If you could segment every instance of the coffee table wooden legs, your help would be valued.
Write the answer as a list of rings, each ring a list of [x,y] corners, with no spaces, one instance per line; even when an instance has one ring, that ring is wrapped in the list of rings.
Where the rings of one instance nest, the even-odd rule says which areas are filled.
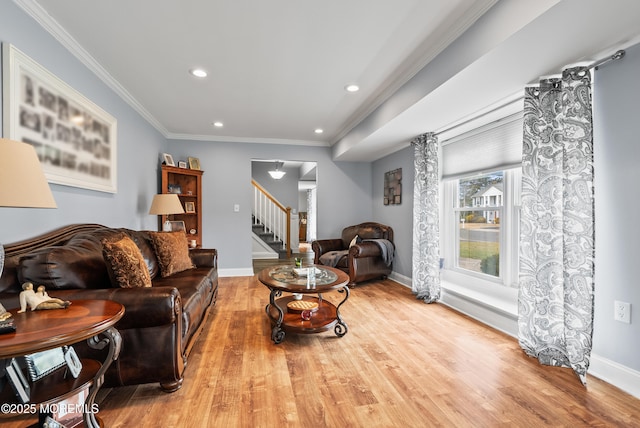
[[[295,299],[291,295],[282,297],[282,291],[274,288],[270,290],[270,300],[264,309],[272,324],[271,338],[276,345],[283,341],[286,333],[309,334],[317,333],[333,329],[338,338],[344,336],[348,330],[348,326],[341,316],[339,309],[349,298],[350,292],[348,286],[335,290],[344,294],[344,299],[336,306],[322,297],[322,293],[305,293],[302,300],[311,304],[314,309],[311,313],[303,314],[309,311],[291,311],[287,310],[287,304]]]
[[[272,331],[271,338],[276,344],[280,343],[284,340],[285,334],[284,330],[281,328],[284,317],[284,312],[282,308],[277,304],[276,299],[282,295],[282,291],[275,289],[271,289],[270,294],[270,302],[265,308],[268,317],[272,320],[272,324],[274,324]],[[277,311],[277,319],[273,316],[271,312],[271,308],[275,308]]]
[[[85,409],[93,409],[93,405],[97,393],[104,382],[104,374],[113,361],[117,359],[120,352],[122,339],[118,330],[112,327],[87,340],[88,347],[101,350],[108,346],[107,356],[100,369],[99,369],[89,390],[89,394],[85,403]],[[103,427],[104,425],[100,419],[98,419],[93,411],[89,411],[84,414],[85,423],[87,427],[93,428]]]

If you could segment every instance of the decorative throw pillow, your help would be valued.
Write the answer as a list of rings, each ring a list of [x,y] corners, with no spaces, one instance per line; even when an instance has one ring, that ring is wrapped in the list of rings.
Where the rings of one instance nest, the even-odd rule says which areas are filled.
[[[349,245],[349,249],[350,248],[355,245],[361,242],[362,240],[357,234],[351,241]]]
[[[161,276],[167,277],[175,273],[194,268],[194,266],[189,254],[188,243],[185,233],[180,230],[175,232],[149,232],[160,268]]]
[[[111,279],[122,288],[151,287],[151,280],[148,268],[138,247],[128,236],[122,234],[114,237],[106,238],[101,241],[103,248],[103,256]]]

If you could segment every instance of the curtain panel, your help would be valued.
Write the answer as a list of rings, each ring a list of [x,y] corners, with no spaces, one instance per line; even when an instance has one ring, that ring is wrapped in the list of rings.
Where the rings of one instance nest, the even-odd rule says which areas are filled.
[[[426,303],[432,303],[437,301],[441,296],[440,277],[439,220],[439,182],[438,159],[438,139],[434,133],[427,133],[419,136],[411,142],[414,149],[414,171],[415,169],[413,216],[412,290],[416,297]]]
[[[548,79],[540,82],[540,88],[526,88],[524,105],[523,160],[520,260],[520,283],[518,307],[519,344],[525,352],[545,365],[571,367],[585,385],[592,344],[593,320],[594,224],[593,153],[591,92],[591,74],[585,67],[564,70],[562,79]]]

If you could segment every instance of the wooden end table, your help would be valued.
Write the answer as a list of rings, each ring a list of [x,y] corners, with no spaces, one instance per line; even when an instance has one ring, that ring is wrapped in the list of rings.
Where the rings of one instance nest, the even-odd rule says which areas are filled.
[[[309,266],[301,269],[316,269],[316,275],[297,275],[293,266],[279,266],[279,267],[263,269],[258,275],[259,281],[270,289],[270,302],[266,305],[265,310],[273,326],[271,337],[274,343],[278,344],[284,340],[285,332],[304,334],[311,334],[326,331],[332,328],[338,337],[344,336],[348,330],[347,324],[340,315],[340,307],[348,300],[350,293],[348,286],[349,278],[347,274],[340,270],[326,266]],[[344,298],[337,306],[323,299],[322,293],[334,291],[345,294]],[[314,309],[308,311],[289,308],[293,301],[301,301]],[[294,294],[281,297],[283,292]],[[296,298],[295,294],[302,295],[302,299]]]
[[[87,340],[87,345],[93,349],[108,348],[106,361],[100,362],[90,359],[81,359],[82,370],[76,379],[69,374],[65,375],[65,370],[60,369],[30,384],[31,390],[29,404],[34,406],[15,406],[27,409],[43,409],[67,399],[89,388],[83,408],[84,425],[91,428],[105,426],[93,410],[95,397],[104,380],[104,373],[119,354],[121,345],[121,336],[113,326],[124,314],[124,307],[118,302],[107,300],[73,300],[71,305],[65,309],[29,311],[17,314],[17,309],[11,310],[17,332],[0,335],[0,360],[5,360],[72,344]],[[12,388],[8,381],[0,393],[0,403],[18,403]]]

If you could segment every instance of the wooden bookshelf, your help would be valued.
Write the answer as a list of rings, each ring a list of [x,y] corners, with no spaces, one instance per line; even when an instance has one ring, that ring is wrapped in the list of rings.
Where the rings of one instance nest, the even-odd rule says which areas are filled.
[[[202,177],[203,171],[162,165],[161,189],[161,193],[176,193],[179,197],[185,211],[185,214],[175,214],[167,216],[159,216],[159,230],[162,230],[162,226],[169,216],[169,221],[183,221],[185,225],[185,232],[189,241],[196,240],[197,247],[202,247]],[[193,210],[188,209],[192,206]],[[195,233],[191,232],[195,229]]]

